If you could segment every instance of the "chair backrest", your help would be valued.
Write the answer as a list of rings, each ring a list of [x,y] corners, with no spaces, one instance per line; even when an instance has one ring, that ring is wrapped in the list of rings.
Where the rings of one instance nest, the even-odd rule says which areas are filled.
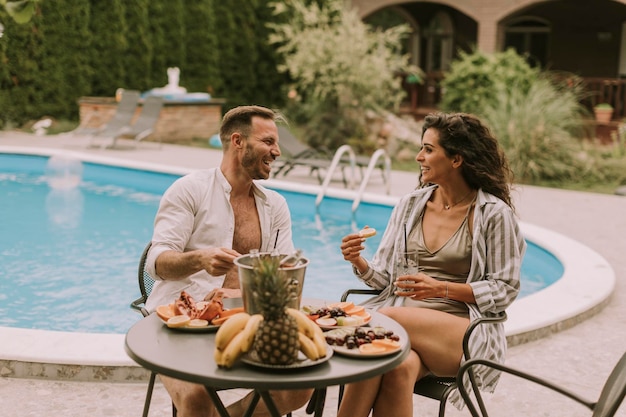
[[[142,133],[153,130],[156,124],[163,106],[164,101],[162,97],[156,96],[149,96],[144,100],[141,113],[137,119],[130,128],[130,134],[136,136]]]
[[[140,92],[136,90],[124,90],[114,115],[107,123],[99,133],[100,136],[105,136],[117,132],[122,128],[129,125],[137,109],[140,97]]]
[[[304,156],[308,154],[315,154],[316,151],[296,138],[293,134],[287,127],[282,125],[278,125],[279,143],[280,148],[282,153],[283,151],[286,155],[284,156],[292,158]]]
[[[625,398],[626,390],[626,353],[625,353],[618,362],[609,376],[603,388],[597,404],[594,408],[593,417],[610,417],[614,416]]]
[[[149,314],[145,307],[145,303],[152,290],[155,281],[145,270],[145,265],[148,253],[151,246],[151,242],[148,242],[143,251],[139,261],[137,273],[138,283],[140,291],[141,297],[131,303],[131,308],[140,311],[145,317]]]

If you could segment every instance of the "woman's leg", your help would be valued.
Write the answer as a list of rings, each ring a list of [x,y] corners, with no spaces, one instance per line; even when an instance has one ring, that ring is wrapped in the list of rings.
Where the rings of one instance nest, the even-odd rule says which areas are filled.
[[[370,379],[349,384],[346,384],[344,394],[336,417],[367,417],[374,406],[374,402],[378,395],[382,377],[378,376]],[[386,414],[391,417],[394,414]]]
[[[304,390],[283,390],[269,391],[276,407],[282,415],[289,413],[304,406],[311,397],[313,389],[306,389]],[[242,399],[228,406],[227,409],[230,415],[235,417],[244,415],[250,404],[254,395],[253,390]],[[252,415],[254,417],[266,417],[270,416],[269,411],[265,405],[263,399],[260,399]]]
[[[216,410],[204,386],[202,385],[176,379],[162,375],[159,375],[162,383],[170,395],[172,401],[176,407],[178,417],[212,417],[218,415]]]
[[[465,332],[469,324],[469,319],[444,312],[425,308],[403,307],[390,307],[379,310],[380,312],[392,318],[402,325],[409,335],[412,350],[416,352],[423,365],[432,373],[439,376],[455,376],[459,368],[463,353],[462,342]]]
[[[380,417],[391,416],[400,417],[411,417],[413,414],[413,388],[415,381],[427,374],[428,370],[423,365],[417,354],[412,350],[406,360],[393,370],[383,375],[382,381],[373,408],[373,417]]]

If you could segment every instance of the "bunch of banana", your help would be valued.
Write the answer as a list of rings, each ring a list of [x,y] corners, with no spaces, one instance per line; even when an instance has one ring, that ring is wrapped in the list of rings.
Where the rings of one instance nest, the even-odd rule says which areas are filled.
[[[214,357],[218,366],[223,367],[230,368],[239,357],[244,353],[248,352],[252,345],[259,325],[263,319],[262,315],[258,314],[252,316],[245,312],[241,312],[232,316],[220,326],[216,334]]]
[[[293,308],[287,308],[287,313],[294,317],[298,325],[299,333],[300,350],[304,353],[307,358],[311,360],[317,360],[325,357],[327,346],[325,338],[322,329],[311,320],[302,312]]]

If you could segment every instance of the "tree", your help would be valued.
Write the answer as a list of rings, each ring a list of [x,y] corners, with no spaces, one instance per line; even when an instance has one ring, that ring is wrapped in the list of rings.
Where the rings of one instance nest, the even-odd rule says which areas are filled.
[[[151,69],[153,49],[150,42],[149,29],[149,18],[148,13],[150,0],[134,0],[132,1],[124,2],[126,26],[126,31],[125,36],[128,43],[128,48],[123,58],[126,69],[125,84],[127,88],[143,91],[152,88],[151,81]]]
[[[186,54],[186,49],[185,34],[186,30],[184,17],[185,5],[182,0],[151,0],[149,4],[149,22],[151,43],[154,52],[152,56],[151,73],[151,86],[156,87],[165,86],[167,79],[167,68],[172,67],[180,67],[184,65]],[[183,70],[182,77],[184,81],[185,74]],[[187,4],[195,4],[195,1]],[[181,85],[186,86],[182,82]]]
[[[256,35],[254,28],[254,10],[258,5],[258,0],[232,0],[228,2],[219,1],[215,2],[214,11],[215,16],[220,16],[218,32],[218,48],[220,52],[219,70],[223,84],[217,92],[219,96],[224,97],[228,100],[228,107],[251,103],[253,97],[257,97],[255,92],[256,84],[256,79],[259,75],[255,66],[259,60]]]
[[[184,85],[189,91],[206,92],[214,95],[216,90],[221,86],[220,64],[218,42],[219,31],[213,10],[214,6],[214,0],[203,0],[185,3],[185,10],[184,19],[186,30],[184,41],[187,49],[185,60],[181,63]]]
[[[383,30],[374,31],[361,21],[356,11],[346,8],[342,0],[329,0],[321,6],[314,2],[308,5],[302,0],[293,0],[287,5],[281,2],[273,3],[276,16],[287,15],[286,23],[270,24],[274,32],[270,37],[270,42],[277,46],[285,62],[279,69],[290,74],[300,113],[298,117],[311,127],[306,132],[312,145],[324,145],[334,150],[350,138],[367,136],[367,125],[364,114],[369,110],[380,113],[395,110],[404,95],[399,74],[410,69],[408,57],[399,52],[404,38],[410,29],[406,26],[398,26]]]
[[[111,0],[104,2],[97,0],[90,0],[91,6],[89,21],[89,25],[91,33],[91,46],[87,54],[90,58],[93,75],[91,79],[91,95],[98,96],[113,96],[117,88],[129,88],[125,83],[126,70],[125,59],[128,48],[128,43],[125,35],[127,27],[124,12],[124,6],[122,0]]]
[[[53,115],[69,119],[76,119],[78,114],[78,106],[76,98],[88,94],[90,87],[89,76],[91,72],[88,53],[91,39],[89,28],[89,0],[57,0],[53,2],[47,1],[41,2],[42,23],[40,27],[42,32],[42,54],[40,71],[38,75],[38,84],[43,94],[43,101],[42,110],[45,115]]]
[[[42,55],[42,35],[39,29],[41,22],[41,14],[38,6],[28,21],[20,24],[15,21],[2,19],[6,25],[3,37],[0,39],[5,46],[6,50],[3,61],[7,64],[3,71],[8,78],[1,78],[3,101],[0,105],[6,105],[5,109],[0,107],[0,118],[4,125],[11,123],[21,124],[26,121],[40,116],[43,97],[39,82],[40,64],[40,59]]]

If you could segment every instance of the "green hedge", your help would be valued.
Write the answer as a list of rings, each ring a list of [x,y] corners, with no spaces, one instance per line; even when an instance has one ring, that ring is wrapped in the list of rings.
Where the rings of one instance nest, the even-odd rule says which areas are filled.
[[[34,16],[27,24],[17,24],[0,7],[0,21],[5,27],[4,36],[0,38],[0,128],[13,127],[47,116],[59,119],[78,120],[78,99],[82,96],[113,96],[117,87],[144,91],[167,84],[167,67],[177,66],[181,69],[180,84],[190,92],[210,92],[213,96],[227,99],[226,108],[242,104],[261,104],[281,108],[285,100],[280,90],[285,81],[275,68],[278,58],[273,48],[268,46],[266,22],[271,16],[266,0],[236,0],[225,2],[217,0],[136,0],[129,2],[121,0],[43,0],[37,4]]]

